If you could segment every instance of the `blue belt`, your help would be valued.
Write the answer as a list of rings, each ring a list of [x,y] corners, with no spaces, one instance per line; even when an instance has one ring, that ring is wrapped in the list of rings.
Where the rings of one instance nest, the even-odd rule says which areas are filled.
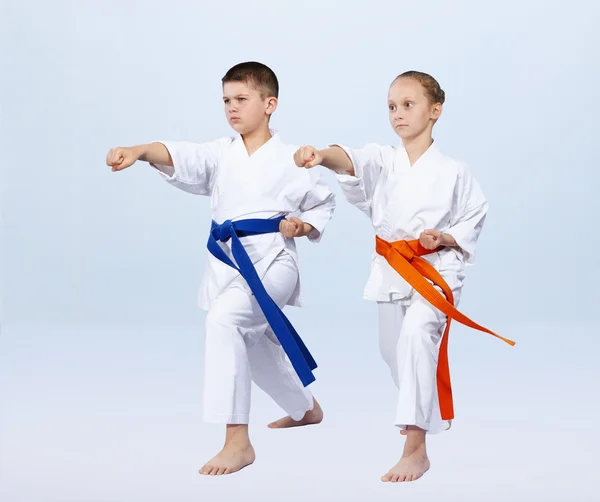
[[[312,372],[317,366],[313,357],[288,319],[268,294],[258,275],[254,266],[241,242],[240,237],[278,232],[280,222],[286,218],[279,217],[272,219],[249,219],[232,222],[228,220],[221,224],[212,221],[211,230],[207,245],[208,250],[214,257],[238,271],[248,284],[268,322],[304,386],[308,386],[315,378]],[[217,241],[226,242],[230,239],[233,241],[231,247],[233,257],[238,266],[231,260],[219,245]]]

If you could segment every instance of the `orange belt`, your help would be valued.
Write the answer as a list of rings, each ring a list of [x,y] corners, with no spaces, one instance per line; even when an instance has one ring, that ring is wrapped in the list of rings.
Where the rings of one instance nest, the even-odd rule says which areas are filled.
[[[454,411],[448,357],[448,339],[450,324],[453,319],[467,326],[492,335],[513,346],[516,342],[502,337],[469,319],[454,307],[454,300],[451,288],[433,266],[421,256],[440,251],[441,247],[433,250],[429,250],[420,245],[419,240],[388,242],[376,236],[376,252],[385,258],[392,268],[402,276],[412,287],[435,307],[444,313],[448,318],[441,342],[437,370],[437,385],[442,420],[450,420],[454,418]],[[444,296],[435,289],[434,284],[442,289]]]

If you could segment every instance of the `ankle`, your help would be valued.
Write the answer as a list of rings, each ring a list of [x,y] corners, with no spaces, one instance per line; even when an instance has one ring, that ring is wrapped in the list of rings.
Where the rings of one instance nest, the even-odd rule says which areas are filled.
[[[250,444],[250,442],[247,425],[227,425],[226,432],[225,445],[232,444],[232,443],[241,446]]]
[[[226,447],[238,449],[246,449],[251,447],[252,446],[249,440],[250,439],[241,439],[235,438],[237,439],[230,439],[225,441],[224,448]]]
[[[408,440],[404,446],[404,453],[413,454],[411,453],[422,452],[426,452],[427,450],[427,446],[423,443],[409,443]]]
[[[404,454],[407,455],[412,454],[418,452],[426,453],[426,438],[425,434],[415,433],[417,434],[411,434],[410,431],[405,441],[404,450]]]

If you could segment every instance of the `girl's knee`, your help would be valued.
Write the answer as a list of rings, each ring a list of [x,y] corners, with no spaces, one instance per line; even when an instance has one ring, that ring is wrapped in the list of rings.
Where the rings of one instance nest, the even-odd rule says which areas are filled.
[[[424,300],[411,304],[404,319],[403,327],[406,325],[413,329],[420,329],[426,332],[436,332],[446,323],[446,316],[440,311]]]

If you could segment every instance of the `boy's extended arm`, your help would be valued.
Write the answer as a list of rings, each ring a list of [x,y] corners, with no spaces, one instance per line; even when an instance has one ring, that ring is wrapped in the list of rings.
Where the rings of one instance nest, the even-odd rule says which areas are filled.
[[[138,145],[131,147],[117,147],[110,150],[107,156],[106,162],[108,166],[111,166],[113,171],[119,171],[131,166],[138,160],[160,165],[173,166],[173,160],[167,148],[161,143],[153,143],[149,144]]]

